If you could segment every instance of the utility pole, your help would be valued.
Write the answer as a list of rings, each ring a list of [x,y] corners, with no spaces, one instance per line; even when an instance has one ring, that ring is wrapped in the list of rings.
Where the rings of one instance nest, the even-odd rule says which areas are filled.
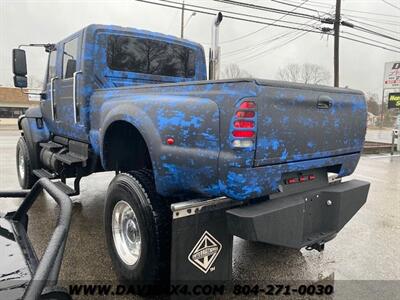
[[[185,5],[185,1],[183,1],[182,4],[181,19],[181,38],[184,38],[184,17]]]
[[[339,37],[340,32],[341,18],[341,0],[336,0],[336,8],[334,24],[334,86],[337,87],[339,86],[339,41],[340,35]]]

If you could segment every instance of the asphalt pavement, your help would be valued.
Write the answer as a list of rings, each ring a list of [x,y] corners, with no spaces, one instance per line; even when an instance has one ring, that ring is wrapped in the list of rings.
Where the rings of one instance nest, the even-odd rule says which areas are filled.
[[[352,299],[371,299],[391,297],[392,292],[399,300],[400,257],[400,156],[372,155],[362,157],[356,171],[351,177],[372,182],[367,202],[336,238],[327,244],[323,252],[289,249],[251,242],[235,238],[233,252],[233,279],[238,282],[286,282],[304,280],[313,283],[327,282],[334,285],[336,291],[334,299],[350,299],[346,293],[352,291]],[[81,202],[81,205],[74,205],[72,222],[60,277],[61,282],[117,282],[106,247],[103,226],[103,206],[107,187],[114,175],[112,172],[92,175],[82,180],[81,195],[72,198]],[[48,196],[43,196],[34,206],[30,213],[29,235],[38,253],[43,253],[53,229],[57,212],[56,206]],[[17,131],[0,130],[0,190],[19,189],[15,164],[15,148],[19,135]],[[21,200],[7,200],[0,201],[0,213],[15,209]]]

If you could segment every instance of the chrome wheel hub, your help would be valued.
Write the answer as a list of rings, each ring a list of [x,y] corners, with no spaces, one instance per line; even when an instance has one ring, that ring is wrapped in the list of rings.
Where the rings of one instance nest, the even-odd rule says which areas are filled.
[[[141,237],[139,225],[135,214],[131,206],[125,201],[121,200],[115,206],[113,210],[112,217],[112,232],[114,244],[116,250],[119,256],[124,263],[130,266],[136,264],[140,257],[141,251]]]
[[[22,180],[23,179],[25,178],[25,163],[24,156],[22,152],[23,151],[19,151],[18,156],[18,166],[19,174]]]

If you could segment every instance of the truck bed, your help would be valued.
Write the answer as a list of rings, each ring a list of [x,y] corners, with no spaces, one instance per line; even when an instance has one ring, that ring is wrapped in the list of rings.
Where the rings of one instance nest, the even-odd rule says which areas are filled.
[[[326,172],[334,172],[341,176],[351,175],[357,165],[363,146],[366,129],[367,110],[363,93],[355,90],[257,79],[236,79],[234,80],[200,81],[160,84],[154,84],[96,90],[91,100],[92,111],[102,111],[91,118],[91,137],[99,137],[98,141],[93,139],[92,144],[101,145],[101,132],[96,130],[114,118],[112,111],[125,121],[137,120],[133,123],[143,135],[150,149],[157,190],[164,196],[182,194],[210,197],[226,196],[241,201],[248,199],[265,196],[279,192],[285,177],[288,173],[322,169]],[[233,148],[233,123],[241,102],[247,99],[256,103],[254,146],[246,149]],[[167,145],[165,141],[169,136],[175,139],[174,145]]]

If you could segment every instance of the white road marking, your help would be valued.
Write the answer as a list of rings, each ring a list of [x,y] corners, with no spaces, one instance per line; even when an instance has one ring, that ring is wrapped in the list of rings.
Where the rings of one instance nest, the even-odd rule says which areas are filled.
[[[365,158],[374,159],[387,158],[396,157],[400,157],[400,154],[390,155],[389,153],[388,155],[372,156],[368,156]]]
[[[389,181],[385,180],[379,179],[375,177],[371,177],[358,174],[355,174],[354,177],[361,177],[362,179],[366,179],[371,181],[383,183],[387,183]]]

